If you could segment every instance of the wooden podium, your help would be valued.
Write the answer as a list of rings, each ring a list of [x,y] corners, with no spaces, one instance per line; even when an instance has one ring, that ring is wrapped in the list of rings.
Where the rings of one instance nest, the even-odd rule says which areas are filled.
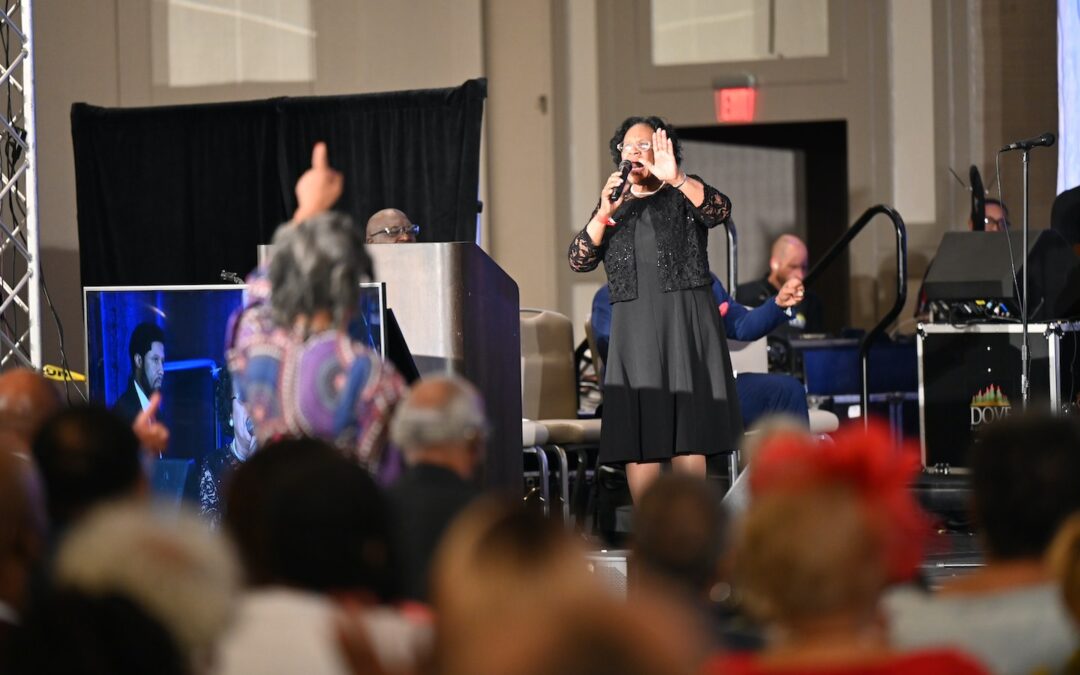
[[[376,281],[386,282],[387,306],[392,310],[421,375],[453,373],[465,377],[477,386],[484,398],[491,430],[480,480],[485,487],[520,493],[522,476],[521,359],[519,328],[519,286],[486,253],[473,243],[419,243],[411,244],[376,244],[365,247],[374,261]]]

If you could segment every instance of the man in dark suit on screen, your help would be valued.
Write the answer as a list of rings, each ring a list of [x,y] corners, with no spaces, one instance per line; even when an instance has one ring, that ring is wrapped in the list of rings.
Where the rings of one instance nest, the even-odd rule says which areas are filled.
[[[113,405],[113,411],[130,423],[144,410],[150,406],[150,399],[154,393],[160,390],[163,380],[165,356],[164,345],[164,333],[160,327],[150,322],[144,322],[137,325],[130,336],[128,353],[131,375],[126,389]]]

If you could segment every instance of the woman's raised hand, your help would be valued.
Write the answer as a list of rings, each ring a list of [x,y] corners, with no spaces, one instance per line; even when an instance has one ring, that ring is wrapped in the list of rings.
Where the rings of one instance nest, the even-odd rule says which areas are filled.
[[[680,179],[680,170],[676,161],[672,144],[666,132],[662,129],[657,129],[652,135],[653,162],[649,161],[643,157],[641,162],[655,178],[668,183],[677,183]]]
[[[317,142],[313,149],[311,166],[299,179],[295,188],[298,206],[293,218],[293,222],[299,222],[307,218],[328,210],[337,202],[343,190],[343,175],[329,165],[327,149],[325,142]]]

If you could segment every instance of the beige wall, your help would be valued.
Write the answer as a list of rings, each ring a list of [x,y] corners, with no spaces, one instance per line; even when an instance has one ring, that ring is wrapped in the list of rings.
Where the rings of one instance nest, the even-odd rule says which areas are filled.
[[[72,366],[84,366],[69,109],[76,100],[104,106],[156,105],[295,95],[351,93],[455,85],[470,77],[489,77],[482,168],[483,230],[488,251],[520,283],[522,304],[556,308],[581,321],[604,273],[574,275],[564,262],[568,241],[586,219],[610,164],[605,147],[609,131],[627,114],[646,112],[664,115],[680,126],[713,124],[712,86],[747,70],[705,66],[680,71],[673,77],[642,67],[638,29],[648,0],[319,0],[313,3],[318,34],[314,83],[169,89],[151,84],[150,3],[127,0],[66,0],[36,4],[39,169],[42,257],[53,297],[63,319]],[[833,56],[802,68],[795,62],[773,62],[760,68],[758,120],[768,122],[846,119],[848,126],[849,222],[872,203],[894,203],[908,220],[910,276],[918,280],[945,229],[962,225],[968,199],[947,171],[951,165],[962,175],[975,162],[989,181],[994,150],[1007,141],[1056,128],[1054,0],[831,0]],[[865,233],[852,249],[852,324],[867,326],[891,299],[892,234],[884,226]],[[1044,227],[1057,164],[1053,151],[1033,154],[1032,225]],[[1018,221],[1018,170],[1010,165],[1004,173],[1006,196]],[[45,361],[57,363],[55,328],[45,320]]]
[[[993,156],[997,149],[1013,141],[1038,135],[1046,131],[1057,133],[1057,77],[1056,2],[1052,0],[982,0],[980,13],[983,27],[982,51],[984,60],[982,83],[984,89],[983,170],[988,182],[993,175]],[[1037,148],[1030,153],[1030,223],[1033,230],[1049,228],[1051,203],[1056,195],[1057,148]],[[1021,198],[1021,153],[1013,152],[1001,157],[1001,176],[1005,201],[1009,207],[1014,225],[1019,225],[1022,219]]]
[[[554,111],[559,103],[552,90],[552,13],[550,0],[490,0],[484,3],[485,49],[485,69],[489,79],[489,96],[486,109],[486,129],[489,199],[487,206],[491,255],[519,285],[521,307],[554,308],[558,306],[555,268],[562,258],[554,213],[558,198],[555,186],[555,149]]]

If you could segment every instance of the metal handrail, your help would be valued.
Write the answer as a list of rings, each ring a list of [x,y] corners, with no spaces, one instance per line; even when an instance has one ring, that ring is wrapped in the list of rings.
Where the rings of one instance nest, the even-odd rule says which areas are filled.
[[[883,333],[886,327],[898,317],[904,306],[907,294],[906,251],[906,227],[898,212],[886,205],[880,204],[866,210],[856,221],[813,267],[804,279],[804,286],[810,286],[822,272],[827,267],[848,247],[850,243],[876,215],[885,214],[892,222],[896,233],[897,281],[896,298],[891,309],[860,341],[859,352],[861,367],[861,411],[865,426],[869,421],[868,408],[869,398],[867,368],[869,348],[873,341]]]
[[[728,278],[727,289],[730,295],[734,296],[736,292],[737,278],[737,231],[733,220],[730,216],[721,223],[725,229],[727,245],[727,274]]]

